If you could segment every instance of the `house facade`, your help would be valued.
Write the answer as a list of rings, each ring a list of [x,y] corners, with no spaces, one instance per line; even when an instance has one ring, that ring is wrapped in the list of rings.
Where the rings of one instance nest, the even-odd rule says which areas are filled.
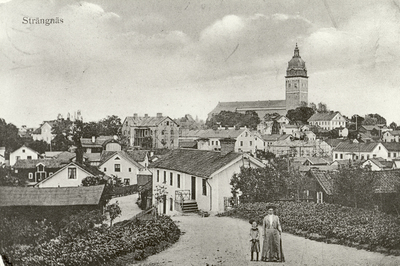
[[[189,150],[185,149],[173,150],[163,158],[152,164],[150,170],[153,174],[153,191],[157,191],[158,187],[163,186],[167,192],[165,197],[159,204],[159,212],[166,214],[177,212],[185,211],[185,204],[195,204],[195,209],[213,212],[223,212],[229,199],[232,197],[230,181],[234,173],[240,173],[240,166],[251,167],[264,167],[262,163],[250,156],[243,154],[232,152],[225,153],[224,146],[220,152],[201,150]],[[231,149],[233,150],[233,142],[231,142]]]
[[[385,142],[400,142],[400,130],[394,130],[392,131],[387,131],[382,134],[382,141]]]
[[[383,146],[387,149],[388,153],[387,159],[390,160],[395,160],[400,158],[400,143],[396,142],[382,142]]]
[[[364,143],[342,142],[336,146],[333,151],[333,160],[367,160],[371,158],[375,158],[380,157],[384,159],[388,159],[388,151],[382,143],[368,142]]]
[[[121,151],[117,152],[109,152],[102,155],[102,161],[99,166],[99,170],[102,171],[109,176],[116,176],[121,179],[122,183],[125,185],[132,185],[137,184],[138,180],[137,175],[146,168],[131,158],[131,156],[127,152]]]
[[[174,149],[179,147],[179,125],[174,120],[167,116],[163,116],[162,113],[157,113],[156,117],[151,117],[146,114],[142,117],[139,117],[136,113],[131,117],[126,117],[122,126],[122,134],[129,139],[130,146],[140,147],[145,149],[149,149],[153,148],[158,149],[163,148]]]
[[[308,122],[310,126],[318,126],[326,130],[330,130],[341,127],[346,127],[346,119],[339,113],[341,112],[330,112],[328,113],[316,113],[309,118]]]
[[[89,167],[73,162],[71,162],[56,172],[52,175],[41,181],[36,184],[35,187],[77,187],[82,186],[82,180],[89,176],[104,176],[104,173],[98,170],[94,167]]]
[[[44,121],[43,124],[41,124],[39,128],[33,131],[32,136],[33,140],[38,140],[38,141],[42,140],[50,144],[53,139],[56,136],[52,133],[52,129],[56,121]]]
[[[331,153],[331,149],[329,145],[323,140],[318,139],[311,141],[300,140],[296,140],[290,141],[292,140],[279,141],[272,143],[269,147],[269,151],[273,153],[277,156],[303,157],[319,156],[322,157],[327,156]]]
[[[10,153],[10,165],[13,166],[18,160],[23,159],[38,159],[39,157],[39,153],[30,148],[23,145],[23,146]]]
[[[26,181],[30,185],[35,184],[43,180],[52,175],[62,168],[66,164],[61,161],[56,159],[20,159],[14,164],[13,169],[14,174],[20,178]]]

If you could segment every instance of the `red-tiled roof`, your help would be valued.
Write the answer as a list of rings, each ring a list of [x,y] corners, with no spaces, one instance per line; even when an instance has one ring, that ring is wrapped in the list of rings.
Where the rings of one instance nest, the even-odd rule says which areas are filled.
[[[200,177],[209,177],[215,172],[234,160],[241,157],[243,154],[231,152],[223,156],[218,152],[202,150],[188,149],[176,149],[178,150],[173,150],[162,158],[156,161],[149,166],[149,168],[157,168],[173,170],[181,172]]]
[[[104,185],[97,186],[81,187],[49,188],[14,187],[0,187],[0,207],[23,206],[65,206],[88,205],[95,205],[99,204],[104,189]]]

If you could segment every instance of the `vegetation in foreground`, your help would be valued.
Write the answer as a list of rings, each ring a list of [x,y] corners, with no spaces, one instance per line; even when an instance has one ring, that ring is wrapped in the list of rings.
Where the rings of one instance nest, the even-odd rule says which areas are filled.
[[[20,222],[13,225],[9,223],[5,224],[10,228],[3,228],[2,233],[11,232],[7,229],[13,230],[17,237],[16,239],[2,247],[2,253],[6,255],[14,265],[104,265],[119,257],[132,252],[134,259],[141,260],[151,254],[156,253],[159,249],[177,241],[180,236],[180,230],[172,220],[168,217],[162,216],[148,220],[136,220],[131,223],[121,225],[117,224],[111,228],[103,224],[102,226],[95,226],[103,218],[101,214],[93,212],[89,214],[83,212],[74,216],[62,226],[58,235],[52,223],[45,221],[36,222],[19,220]]]
[[[395,255],[400,255],[400,218],[377,211],[348,207],[332,204],[300,203],[288,202],[278,202],[278,213],[284,231],[303,236],[316,240],[323,241],[330,243],[342,244],[374,251],[389,253]],[[258,223],[262,223],[263,218],[267,213],[267,203],[262,203],[247,203],[241,204],[236,208],[219,215],[241,218],[246,220],[255,219]]]

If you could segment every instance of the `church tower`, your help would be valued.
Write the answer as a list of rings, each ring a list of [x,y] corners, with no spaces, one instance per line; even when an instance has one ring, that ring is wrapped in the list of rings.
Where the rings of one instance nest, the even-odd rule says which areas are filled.
[[[297,108],[297,107],[301,106],[301,103],[304,102],[308,105],[308,81],[307,70],[304,62],[301,58],[299,54],[299,50],[297,44],[294,50],[294,55],[290,61],[288,62],[288,66],[286,75],[285,80],[286,78],[286,111]]]

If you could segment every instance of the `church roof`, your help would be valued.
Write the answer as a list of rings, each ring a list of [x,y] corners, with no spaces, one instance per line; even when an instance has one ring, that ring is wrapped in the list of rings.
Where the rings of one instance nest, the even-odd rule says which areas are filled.
[[[276,110],[286,110],[286,101],[284,100],[272,100],[270,101],[251,101],[229,102],[219,102],[217,106],[211,112],[211,114],[218,114],[222,111],[229,111],[233,112],[237,111],[256,110],[254,111],[261,110],[271,110],[272,113]]]
[[[305,61],[303,60],[299,54],[299,50],[297,44],[294,50],[294,54],[292,58],[288,63],[287,73],[287,77],[295,77],[300,76],[307,77],[307,70],[305,65]]]

